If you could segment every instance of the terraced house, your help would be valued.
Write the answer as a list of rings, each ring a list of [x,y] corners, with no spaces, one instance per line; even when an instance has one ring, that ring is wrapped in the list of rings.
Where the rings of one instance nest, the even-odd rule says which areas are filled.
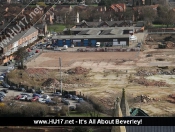
[[[20,29],[22,30],[17,33],[18,32],[11,33],[11,35],[4,35],[0,37],[0,46],[1,44],[0,55],[1,55],[0,62],[2,64],[7,62],[13,60],[14,56],[13,57],[13,53],[19,49],[20,47],[24,47],[30,44],[36,40],[37,40],[38,36],[38,30],[32,26],[25,26],[27,27]],[[11,41],[8,41],[9,40]]]

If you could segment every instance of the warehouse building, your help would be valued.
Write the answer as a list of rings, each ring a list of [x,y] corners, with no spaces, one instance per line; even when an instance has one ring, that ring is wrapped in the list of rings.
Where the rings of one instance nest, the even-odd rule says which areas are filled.
[[[72,45],[79,47],[83,46],[84,47],[90,46],[91,47],[95,47],[97,42],[98,42],[102,43],[100,44],[107,47],[112,46],[129,46],[129,39],[132,34],[140,30],[140,27],[115,27],[117,28],[111,27],[107,27],[103,28],[78,28],[64,29],[64,34],[68,34],[69,31],[72,35],[65,35],[53,36],[52,39],[52,44],[55,46],[64,47],[62,46],[67,45],[69,48]]]

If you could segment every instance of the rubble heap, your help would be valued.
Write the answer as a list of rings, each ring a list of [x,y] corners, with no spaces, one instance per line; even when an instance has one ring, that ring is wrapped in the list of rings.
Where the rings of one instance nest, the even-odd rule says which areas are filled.
[[[55,87],[59,85],[59,81],[55,79],[51,78],[48,78],[42,85],[42,86],[47,87]]]
[[[69,74],[85,74],[89,72],[89,70],[85,68],[81,67],[75,67],[77,68],[70,69],[66,72]]]
[[[134,100],[135,102],[140,103],[138,102],[146,103],[156,101],[160,101],[160,99],[156,98],[152,98],[146,95],[141,95],[134,98]]]
[[[165,41],[166,47],[167,48],[171,49],[175,47],[175,44],[173,42],[169,41],[167,41],[166,43]]]
[[[172,70],[163,70],[163,69],[149,70],[141,69],[140,71],[139,69],[135,75],[140,76],[147,76],[160,75],[175,75],[175,70],[174,69]]]
[[[165,82],[161,81],[148,80],[143,77],[138,78],[140,79],[134,79],[134,83],[135,82],[142,85],[147,86],[152,86],[165,87],[169,87],[170,85]]]
[[[172,94],[168,96],[167,101],[173,103],[175,103],[175,94]]]
[[[140,71],[139,69],[135,75],[140,76],[150,76],[158,74],[157,73],[157,72],[152,70],[152,71],[141,69]]]

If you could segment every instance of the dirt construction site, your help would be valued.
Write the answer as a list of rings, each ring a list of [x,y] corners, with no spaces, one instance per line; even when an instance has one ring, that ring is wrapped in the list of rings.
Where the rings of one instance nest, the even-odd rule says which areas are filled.
[[[166,42],[165,38],[169,37],[170,39],[166,41],[173,43],[175,35],[169,34],[164,35],[148,35],[145,42],[142,46],[143,51],[133,52],[65,52],[61,52],[57,51],[51,52],[44,52],[39,56],[35,59],[27,63],[27,70],[25,71],[28,75],[28,76],[33,78],[38,77],[35,82],[42,81],[37,85],[42,85],[46,89],[56,87],[59,89],[60,70],[59,63],[59,56],[62,62],[63,89],[70,90],[74,90],[83,94],[88,97],[92,96],[98,100],[98,102],[105,106],[106,108],[111,109],[113,108],[113,103],[117,96],[121,97],[121,93],[123,88],[125,88],[129,105],[131,108],[135,107],[140,108],[151,116],[171,116],[175,114],[175,69],[175,62],[174,60],[175,56],[174,47],[168,45],[168,48],[160,49],[158,47],[160,41]]]

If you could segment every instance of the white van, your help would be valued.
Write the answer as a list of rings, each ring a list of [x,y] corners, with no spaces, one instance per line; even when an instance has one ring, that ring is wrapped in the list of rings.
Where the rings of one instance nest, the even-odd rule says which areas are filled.
[[[65,44],[63,47],[63,50],[67,50],[68,48],[67,44],[66,46]]]
[[[96,47],[100,47],[101,43],[100,42],[96,42]]]
[[[56,51],[60,51],[62,50],[58,48],[60,47],[55,46],[54,49]]]

